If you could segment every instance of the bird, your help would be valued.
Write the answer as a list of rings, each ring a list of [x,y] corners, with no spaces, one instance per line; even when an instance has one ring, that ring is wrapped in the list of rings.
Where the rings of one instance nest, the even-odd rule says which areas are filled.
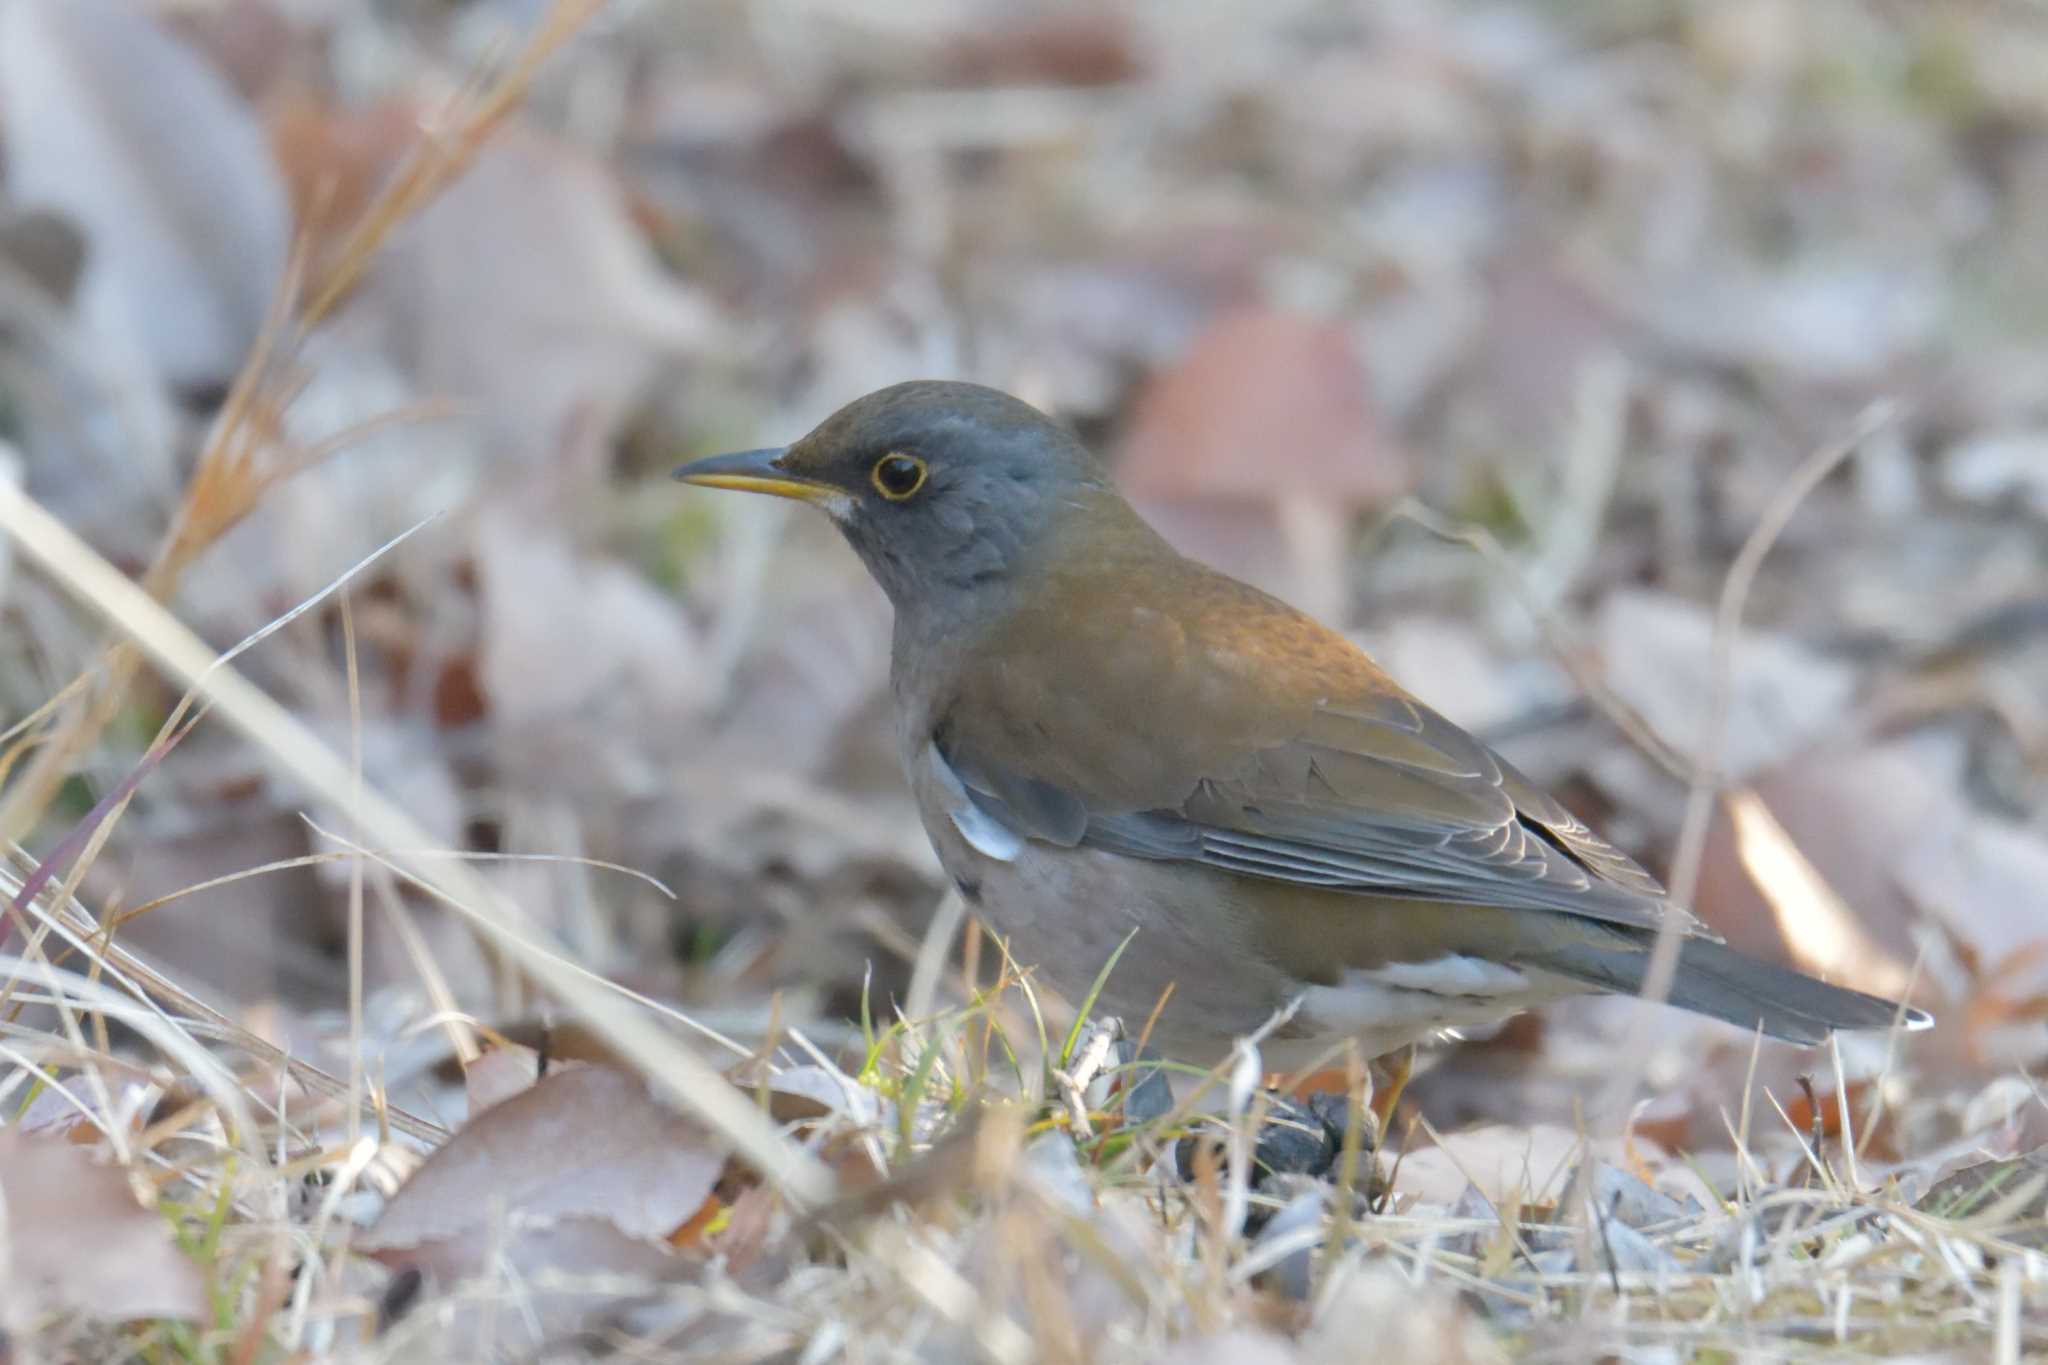
[[[1661,932],[1679,940],[1667,1003],[1795,1044],[1819,1044],[1835,1030],[1930,1027],[1927,1013],[1735,952],[1649,874],[1501,756],[1402,687],[1354,642],[1272,596],[1179,553],[1121,496],[1108,469],[1065,427],[1008,393],[964,382],[914,379],[854,399],[793,444],[702,458],[674,471],[686,484],[797,499],[824,510],[889,599],[893,610],[890,680],[897,747],[917,810],[944,871],[1015,962],[1075,1001],[1099,982],[1098,1011],[1148,1022],[1150,1046],[1177,1059],[1212,1062],[1257,1035],[1272,1066],[1309,1065],[1354,1041],[1365,1057],[1413,1056],[1416,1045],[1578,994],[1640,992]]]

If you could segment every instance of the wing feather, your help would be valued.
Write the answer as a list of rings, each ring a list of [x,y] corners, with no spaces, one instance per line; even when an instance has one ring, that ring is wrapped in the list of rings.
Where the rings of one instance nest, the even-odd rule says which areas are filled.
[[[1516,910],[1554,911],[1635,928],[1653,928],[1677,914],[1690,934],[1705,932],[1642,868],[1603,840],[1482,743],[1399,688],[1353,645],[1255,590],[1194,567],[1193,577],[1154,595],[1134,583],[1129,615],[1080,611],[1049,593],[1037,617],[1019,622],[1010,654],[982,653],[934,716],[933,741],[980,810],[1023,837],[1067,847],[1090,846],[1148,859],[1200,863],[1232,874],[1317,888]],[[1070,670],[1096,658],[1116,665],[1084,680]]]

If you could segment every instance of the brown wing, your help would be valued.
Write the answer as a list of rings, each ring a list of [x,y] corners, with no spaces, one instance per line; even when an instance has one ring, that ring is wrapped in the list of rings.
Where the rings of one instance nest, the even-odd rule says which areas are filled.
[[[1631,926],[1654,927],[1676,912],[1695,933],[1698,922],[1671,905],[1655,880],[1467,733],[1405,693],[1349,642],[1261,593],[1181,559],[1123,575],[1128,596],[1112,609],[1075,610],[1082,583],[1058,585],[1002,633],[1004,649],[981,649],[939,718],[933,740],[979,809],[1020,835],[1068,846],[1089,845],[1144,858],[1196,862],[1239,875],[1326,889],[1512,909],[1550,910]]]

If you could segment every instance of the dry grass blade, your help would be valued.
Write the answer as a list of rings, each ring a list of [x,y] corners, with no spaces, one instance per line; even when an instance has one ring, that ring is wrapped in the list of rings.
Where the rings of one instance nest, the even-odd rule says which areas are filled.
[[[1682,779],[1689,778],[1693,766],[1660,737],[1652,727],[1589,666],[1583,650],[1568,636],[1562,620],[1489,529],[1445,517],[1413,497],[1405,498],[1390,511],[1387,520],[1405,517],[1435,537],[1465,545],[1487,559],[1535,624],[1551,657],[1569,674],[1574,684],[1645,756],[1667,772]]]
[[[519,106],[543,64],[603,7],[604,0],[554,0],[530,39],[498,80],[449,113],[450,131],[422,142],[339,249],[336,262],[312,288],[304,316],[309,323],[325,317],[358,283],[391,232],[466,170],[482,147]]]
[[[167,599],[198,554],[244,518],[284,471],[270,467],[264,453],[278,447],[290,391],[279,393],[274,374],[277,349],[286,329],[290,300],[295,296],[300,263],[296,253],[274,296],[268,317],[199,457],[161,545],[142,577],[143,590],[160,599]],[[142,660],[138,653],[119,641],[107,649],[83,707],[68,717],[55,717],[28,769],[0,799],[0,838],[17,839],[40,817],[58,786],[117,714]]]
[[[564,1004],[583,1013],[614,1047],[718,1132],[794,1199],[807,1206],[828,1199],[835,1183],[818,1161],[789,1141],[707,1063],[578,972],[533,937],[515,909],[460,861],[431,865],[425,859],[396,854],[407,873],[467,907],[495,946]],[[132,639],[161,667],[213,706],[217,714],[321,799],[347,810],[356,796],[351,769],[298,720],[231,668],[223,668],[210,648],[18,488],[0,487],[0,523],[28,557]],[[393,849],[420,848],[435,842],[375,788],[364,787],[359,805],[363,830],[376,844]]]
[[[1722,738],[1727,725],[1734,689],[1733,657],[1739,646],[1743,612],[1760,566],[1807,497],[1849,457],[1898,418],[1895,406],[1882,402],[1867,408],[1841,437],[1810,452],[1774,498],[1738,552],[1723,581],[1714,619],[1710,705],[1692,767],[1692,781],[1668,885],[1673,898],[1681,904],[1690,903],[1697,889],[1713,804],[1720,785]],[[1679,948],[1678,926],[1674,920],[1661,932],[1640,992],[1648,1000],[1661,1001],[1669,994]]]
[[[527,4],[436,7],[243,1],[123,11],[213,80],[251,137],[232,163],[151,84],[97,58],[0,66],[128,110],[102,158],[0,116],[0,441],[0,588],[17,644],[0,679],[1,1133],[92,1161],[200,1288],[138,1320],[27,1290],[79,1178],[0,1210],[0,1357],[158,1361],[725,1360],[1333,1365],[1346,1361],[2030,1359],[2048,1345],[2047,948],[2027,913],[2048,872],[2041,566],[2048,446],[2034,311],[2048,196],[2026,192],[2048,130],[2039,26],[2003,7],[1728,5],[1499,5],[1114,7]],[[947,887],[895,768],[886,600],[820,517],[675,491],[660,475],[685,456],[786,439],[846,399],[918,374],[990,383],[1062,420],[1136,492],[1150,443],[1184,505],[1147,507],[1175,546],[1344,629],[1618,848],[1653,867],[1732,948],[1886,994],[1954,1001],[1944,1032],[1844,1035],[1807,1050],[1634,999],[1573,999],[1437,1047],[1392,1124],[1372,1122],[1370,1058],[1289,1037],[1191,1061],[1184,1018],[1261,971],[1165,983],[1112,1030],[1070,1022],[1122,921],[1076,981]],[[25,214],[35,177],[117,206],[125,179],[207,186],[185,158],[287,191],[257,254],[224,230],[114,289],[122,232],[142,251],[246,213],[225,193],[187,214]],[[191,637],[225,645],[430,508],[443,520],[233,669]],[[209,294],[229,300],[234,330],[197,365],[124,346],[205,317]],[[1897,426],[1822,449],[1883,393],[1921,396]],[[134,0],[0,0],[80,29]],[[118,1291],[130,1245],[112,1237],[78,1282]],[[1364,506],[1427,531],[1352,536]],[[1157,416],[1171,388],[1201,391],[1176,432]],[[1212,499],[1188,479],[1190,451],[1232,486]],[[1114,970],[1158,965],[1149,930]],[[1131,907],[1074,905],[1097,933]]]
[[[356,284],[390,234],[466,169],[484,144],[522,102],[541,66],[601,8],[604,0],[554,0],[533,35],[502,76],[453,119],[458,124],[446,146],[426,141],[346,238],[336,263],[318,281],[309,300],[295,312],[305,267],[304,249],[295,247],[252,350],[226,397],[173,516],[170,529],[142,578],[145,591],[166,601],[197,556],[248,515],[275,483],[379,427],[444,411],[440,404],[426,404],[415,412],[388,414],[292,455],[284,435],[284,415],[300,387],[288,364],[304,331],[327,316]],[[19,838],[43,812],[59,784],[117,714],[141,660],[119,643],[107,651],[84,709],[56,721],[24,774],[0,799],[0,838]]]

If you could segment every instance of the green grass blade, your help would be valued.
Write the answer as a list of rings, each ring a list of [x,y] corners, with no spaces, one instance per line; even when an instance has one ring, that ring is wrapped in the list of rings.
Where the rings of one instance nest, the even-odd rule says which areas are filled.
[[[1066,1037],[1059,1055],[1059,1065],[1063,1068],[1069,1065],[1081,1034],[1111,973],[1138,931],[1135,925],[1124,937],[1095,977],[1087,994],[1081,1004]]]

